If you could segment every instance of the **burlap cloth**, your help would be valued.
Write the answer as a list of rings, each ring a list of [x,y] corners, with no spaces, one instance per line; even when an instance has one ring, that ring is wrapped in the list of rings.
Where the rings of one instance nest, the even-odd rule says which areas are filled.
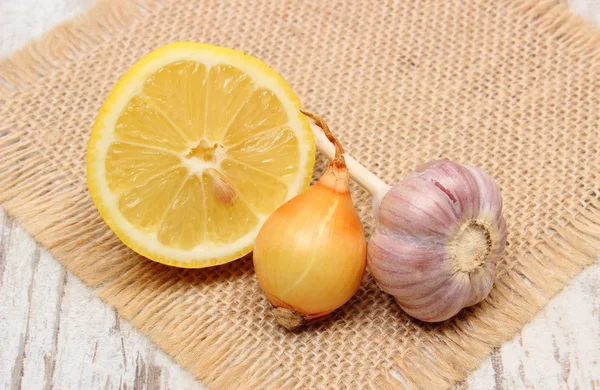
[[[558,3],[526,0],[452,0],[356,1],[184,0],[165,2],[104,0],[82,17],[59,27],[12,58],[0,63],[0,203],[64,264],[150,338],[211,388],[378,388],[411,384],[415,387],[438,388],[462,380],[494,348],[517,332],[558,290],[600,252],[600,34]],[[241,49],[266,61],[287,79],[309,109],[323,115],[352,155],[389,183],[400,180],[422,161],[442,157],[480,166],[496,178],[503,192],[510,241],[498,269],[495,287],[486,301],[443,324],[430,325],[410,320],[367,274],[359,293],[329,321],[294,335],[274,325],[248,259],[210,269],[182,270],[154,263],[134,254],[118,240],[101,219],[88,196],[85,177],[85,150],[94,118],[113,84],[136,60],[158,46],[177,40],[201,41]],[[353,195],[368,234],[374,228],[367,194],[354,185]],[[319,154],[316,177],[324,170],[325,159]]]

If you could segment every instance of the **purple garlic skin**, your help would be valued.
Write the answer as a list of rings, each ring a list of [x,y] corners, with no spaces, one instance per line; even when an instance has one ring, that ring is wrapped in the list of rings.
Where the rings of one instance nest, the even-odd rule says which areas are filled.
[[[381,289],[394,296],[401,308],[410,315],[422,321],[437,322],[446,320],[457,314],[461,309],[478,303],[487,297],[493,285],[496,263],[500,258],[506,243],[506,223],[502,215],[502,201],[499,188],[491,177],[478,168],[445,160],[435,160],[420,166],[408,178],[391,188],[381,201],[378,215],[377,228],[368,245],[368,266]]]

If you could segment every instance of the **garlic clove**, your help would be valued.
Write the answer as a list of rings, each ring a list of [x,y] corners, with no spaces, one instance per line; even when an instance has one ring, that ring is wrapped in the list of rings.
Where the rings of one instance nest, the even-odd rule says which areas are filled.
[[[453,164],[439,163],[441,160],[433,160],[416,168],[414,175],[424,180],[429,181],[439,189],[438,194],[446,196],[457,212],[467,219],[475,217],[479,210],[480,201],[480,191],[473,191],[477,186],[476,178],[472,174],[465,166],[458,164]]]
[[[419,240],[400,239],[390,234],[383,234],[376,232],[371,238],[368,248],[369,267],[379,286],[392,295],[408,299],[414,295],[420,296],[434,293],[439,288],[439,281],[450,271],[448,262],[440,263],[439,259],[446,257],[446,244],[426,242]],[[396,258],[394,263],[386,260],[392,257]],[[402,267],[398,267],[396,263],[401,263]]]
[[[479,212],[480,218],[489,217],[487,222],[492,223],[497,222],[506,224],[503,217],[502,219],[502,212],[503,208],[502,199],[499,187],[496,184],[486,173],[477,167],[465,164],[464,166],[476,180],[479,193],[483,194],[484,196],[480,198],[479,207]],[[504,230],[506,230],[506,226],[504,226]]]
[[[396,233],[413,236],[425,236],[432,240],[444,240],[457,217],[454,203],[449,200],[446,194],[438,189],[433,182],[415,176],[407,179],[402,186],[393,186],[383,198],[379,210],[379,223],[387,229]]]
[[[472,306],[484,300],[489,294],[493,287],[494,276],[496,267],[494,263],[488,262],[475,271],[475,275],[471,276],[467,274],[461,274],[468,278],[472,286],[470,297],[465,303],[464,307]]]
[[[453,276],[455,277],[442,279],[443,281],[433,293],[426,295],[421,295],[408,298],[395,298],[402,309],[408,314],[423,321],[430,322],[437,322],[442,321],[455,315],[467,304],[470,291],[469,281],[464,279],[468,276],[462,275]]]

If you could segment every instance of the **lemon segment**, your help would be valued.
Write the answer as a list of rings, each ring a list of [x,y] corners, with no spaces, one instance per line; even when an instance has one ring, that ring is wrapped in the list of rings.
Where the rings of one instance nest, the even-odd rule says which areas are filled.
[[[285,201],[288,190],[286,184],[281,180],[262,171],[251,166],[242,164],[233,160],[226,160],[220,165],[224,174],[238,191],[242,197],[257,215],[266,215],[271,212],[272,204],[281,204]]]
[[[216,265],[240,258],[252,250],[255,237],[266,218],[278,207],[308,187],[314,163],[315,147],[309,123],[299,111],[300,102],[283,78],[258,59],[234,50],[204,44],[183,42],[167,45],[145,56],[128,71],[116,85],[101,109],[93,129],[87,151],[87,176],[91,196],[104,220],[123,242],[135,251],[151,259],[165,264],[194,268]]]
[[[207,89],[206,66],[198,62],[186,61],[179,61],[172,64],[165,66],[148,78],[144,84],[143,93],[152,103],[157,110],[165,115],[176,130],[174,134],[180,135],[187,141],[186,145],[190,143],[199,142],[204,132],[206,117],[206,95]]]
[[[196,175],[192,175],[186,181],[167,211],[158,231],[157,238],[163,244],[169,247],[176,247],[186,250],[190,250],[199,243],[204,240],[206,228],[206,214],[203,188],[200,180]]]
[[[298,139],[292,129],[283,127],[260,133],[240,143],[229,148],[229,156],[233,159],[277,178],[284,183],[289,184],[295,180],[296,173],[300,166],[301,162],[299,151]]]
[[[129,144],[121,142],[114,142],[109,146],[105,161],[106,173],[106,178],[110,191],[117,196],[135,187],[142,186],[156,176],[168,170],[172,170],[180,165],[181,159],[175,154],[169,151]]]

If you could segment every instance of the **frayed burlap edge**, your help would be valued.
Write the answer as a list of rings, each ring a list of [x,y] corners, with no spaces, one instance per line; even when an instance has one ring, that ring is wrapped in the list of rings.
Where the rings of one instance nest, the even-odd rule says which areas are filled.
[[[513,336],[572,278],[586,266],[593,263],[600,252],[600,201],[597,194],[591,194],[575,217],[553,228],[547,235],[532,243],[527,257],[515,264],[509,277],[499,278],[490,297],[470,313],[468,321],[455,321],[446,330],[444,339],[427,341],[394,358],[394,370],[383,372],[377,380],[382,388],[414,387],[419,388],[446,388],[464,379],[491,351]],[[186,334],[178,344],[167,344],[144,319],[153,312],[139,316],[145,303],[170,285],[169,280],[162,280],[153,293],[138,305],[122,310],[132,297],[120,290],[118,302],[113,299],[120,285],[102,288],[101,283],[94,278],[84,258],[66,263],[69,269],[95,288],[103,299],[110,297],[122,316],[128,319],[204,383],[214,388],[292,388],[295,384],[293,373],[285,372],[275,359],[259,350],[248,350],[248,345],[228,337],[227,332],[217,333],[212,337],[199,339],[193,334]],[[60,70],[65,63],[76,61],[86,48],[107,39],[120,30],[143,19],[150,10],[160,6],[160,2],[149,0],[100,0],[98,4],[82,15],[55,28],[40,39],[32,42],[9,58],[0,62],[0,93],[6,98],[19,91],[26,92],[29,85]],[[557,40],[563,41],[583,55],[600,56],[600,34],[585,21],[569,12],[564,4],[556,1],[505,0],[514,11],[516,17],[533,17]],[[47,192],[43,183],[31,181],[29,195],[5,199],[2,206],[51,250],[69,239],[74,246],[81,237],[71,237],[64,231],[54,231],[44,224],[44,214],[53,215],[60,211],[47,209],[40,213],[46,200],[56,192],[66,191],[68,186]],[[36,177],[34,164],[6,176],[0,184],[4,188]],[[14,161],[28,155],[27,149],[17,139],[4,145]],[[80,204],[87,194],[73,194],[73,206]],[[495,317],[483,315],[487,310],[493,310]],[[37,204],[35,215],[30,211],[32,203]],[[228,360],[225,356],[239,356],[235,361]],[[185,320],[175,328],[186,328]],[[4,160],[2,165],[10,164],[11,160]],[[85,215],[80,218],[85,221],[90,215]],[[216,321],[207,316],[205,321]],[[168,305],[160,310],[170,310]]]
[[[9,57],[0,60],[0,94],[11,96],[14,92],[27,90],[27,86],[33,84],[40,78],[49,76],[60,69],[67,62],[74,62],[89,47],[107,39],[120,30],[141,19],[151,11],[161,5],[160,1],[152,0],[98,0],[98,2],[88,10],[75,18],[57,26],[40,38],[30,41],[26,46]]]

